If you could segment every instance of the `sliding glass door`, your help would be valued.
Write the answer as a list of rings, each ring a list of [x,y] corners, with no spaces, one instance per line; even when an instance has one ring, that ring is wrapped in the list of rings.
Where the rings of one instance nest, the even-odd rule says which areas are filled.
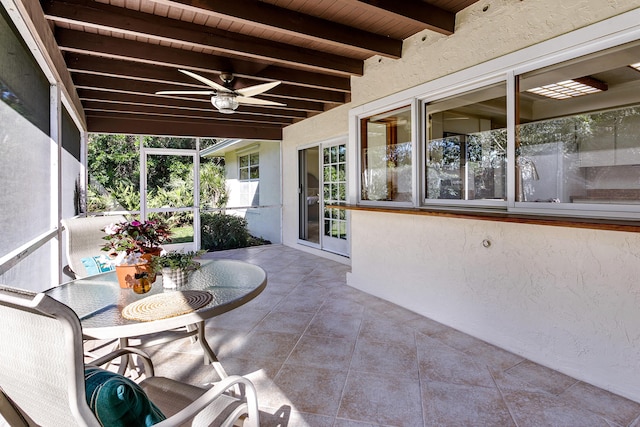
[[[299,239],[308,243],[320,246],[320,176],[319,153],[319,146],[299,150],[299,185],[298,189],[299,201]]]

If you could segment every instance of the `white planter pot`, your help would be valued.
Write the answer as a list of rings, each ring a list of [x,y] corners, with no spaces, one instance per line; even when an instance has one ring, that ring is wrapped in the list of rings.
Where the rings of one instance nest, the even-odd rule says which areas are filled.
[[[166,267],[162,269],[162,282],[164,288],[174,289],[179,288],[183,286],[187,283],[189,272],[188,270],[180,269],[171,269]]]

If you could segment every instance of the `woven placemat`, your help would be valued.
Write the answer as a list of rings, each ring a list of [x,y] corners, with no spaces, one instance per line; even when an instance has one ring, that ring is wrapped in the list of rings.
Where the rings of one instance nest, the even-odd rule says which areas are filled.
[[[149,296],[126,306],[122,311],[122,316],[128,320],[147,321],[158,320],[176,316],[192,312],[208,304],[213,298],[211,294],[205,291],[189,290],[184,291],[170,292]]]

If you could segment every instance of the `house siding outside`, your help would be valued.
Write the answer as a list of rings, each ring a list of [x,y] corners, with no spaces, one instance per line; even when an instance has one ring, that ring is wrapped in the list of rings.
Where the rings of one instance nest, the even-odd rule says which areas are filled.
[[[350,233],[352,270],[347,279],[350,285],[393,302],[512,352],[576,378],[640,402],[640,235],[634,233],[399,214],[352,211]],[[426,31],[406,40],[402,58],[397,60],[375,57],[365,62],[365,76],[352,79],[352,102],[286,128],[283,141],[283,243],[309,251],[297,242],[297,149],[342,135],[350,134],[349,159],[350,201],[357,201],[357,143],[349,113],[366,104],[389,105],[411,98],[411,88],[478,66],[489,73],[492,66],[500,68],[500,57],[534,46],[529,52],[543,56],[555,48],[553,42],[538,44],[562,35],[577,32],[576,45],[591,29],[579,33],[579,29],[628,12],[637,16],[640,1],[567,0],[511,1],[478,2],[458,14],[456,33],[448,37]],[[483,239],[492,242],[488,248],[483,246]]]
[[[249,232],[254,236],[264,238],[275,244],[282,244],[281,229],[281,194],[280,171],[280,141],[263,141],[257,142],[253,141],[249,144],[256,147],[245,151],[241,148],[239,152],[231,150],[225,153],[225,174],[228,196],[226,213],[242,217],[247,220]],[[259,152],[260,179],[253,181],[239,181],[239,156]]]

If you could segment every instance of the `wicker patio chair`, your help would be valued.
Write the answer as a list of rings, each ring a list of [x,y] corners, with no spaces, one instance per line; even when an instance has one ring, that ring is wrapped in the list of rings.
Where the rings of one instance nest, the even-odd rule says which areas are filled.
[[[0,340],[2,347],[0,354],[0,413],[15,426],[101,426],[98,417],[103,421],[105,412],[92,411],[97,389],[90,376],[97,372],[113,377],[117,381],[129,381],[114,373],[95,369],[92,365],[101,364],[129,352],[142,356],[146,378],[138,384],[146,393],[142,393],[145,403],[147,396],[152,403],[149,407],[160,410],[168,418],[154,425],[159,427],[184,425],[191,426],[230,426],[239,420],[249,427],[259,427],[257,400],[254,387],[250,381],[240,376],[228,376],[208,390],[154,375],[152,363],[141,350],[125,348],[85,365],[83,360],[81,323],[71,309],[48,296],[0,286],[0,317],[3,321],[0,327]],[[231,395],[225,392],[239,383],[242,394]],[[85,393],[85,375],[90,394],[88,403]],[[135,393],[135,398],[121,403],[138,402],[142,397]],[[127,421],[123,425],[136,425]]]
[[[64,269],[64,273],[73,279],[86,277],[89,276],[82,261],[83,258],[89,258],[105,254],[101,249],[105,242],[103,238],[106,234],[101,230],[106,226],[111,224],[125,221],[125,217],[121,215],[113,216],[79,217],[68,219],[63,219],[62,223],[67,233],[67,238],[66,253],[68,265]]]

